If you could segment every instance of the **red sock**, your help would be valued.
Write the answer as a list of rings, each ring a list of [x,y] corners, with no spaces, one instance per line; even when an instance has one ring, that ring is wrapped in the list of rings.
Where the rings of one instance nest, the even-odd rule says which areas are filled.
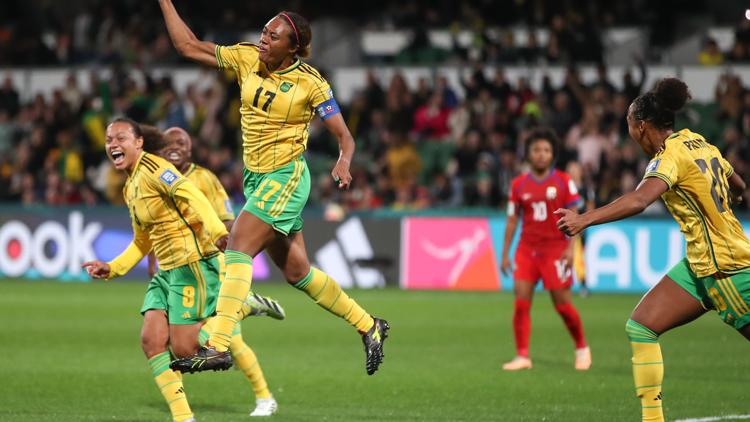
[[[524,299],[516,299],[514,309],[513,325],[517,352],[517,356],[529,357],[529,340],[531,328],[530,311],[531,301]]]
[[[573,338],[577,349],[583,348],[587,346],[581,321],[578,312],[572,303],[561,304],[555,305],[556,311],[559,313]]]

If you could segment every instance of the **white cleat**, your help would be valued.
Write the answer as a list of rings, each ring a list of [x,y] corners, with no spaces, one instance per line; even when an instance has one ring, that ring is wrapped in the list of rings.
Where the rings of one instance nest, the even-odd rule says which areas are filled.
[[[282,306],[275,300],[258,294],[251,291],[248,295],[245,302],[243,304],[243,312],[247,318],[247,316],[267,316],[279,320],[283,320],[285,317],[285,312]]]
[[[587,347],[576,349],[575,354],[575,369],[577,370],[584,371],[589,369],[592,363],[592,360],[590,348],[587,345]]]
[[[251,417],[257,417],[270,416],[277,412],[278,408],[278,405],[276,401],[272,396],[268,398],[260,398],[256,399],[256,407],[250,414]]]
[[[193,417],[192,417],[188,419],[181,422],[197,422],[197,420]],[[176,422],[175,420],[174,422]]]
[[[502,365],[502,369],[508,371],[516,371],[526,369],[532,369],[532,362],[530,358],[522,356],[516,356],[510,361]]]

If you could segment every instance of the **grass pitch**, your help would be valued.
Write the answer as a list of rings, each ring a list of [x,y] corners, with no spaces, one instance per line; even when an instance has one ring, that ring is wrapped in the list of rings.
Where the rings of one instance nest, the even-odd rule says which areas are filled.
[[[583,373],[574,371],[572,342],[545,294],[538,294],[533,308],[531,349],[535,369],[519,373],[504,373],[499,366],[514,354],[511,326],[512,296],[506,293],[374,291],[351,291],[352,295],[368,310],[389,320],[392,328],[383,365],[373,377],[366,376],[361,339],[350,326],[314,305],[304,294],[281,284],[260,284],[256,291],[276,298],[286,307],[288,318],[281,322],[265,318],[247,319],[242,328],[246,340],[257,353],[280,410],[272,421],[637,421],[641,411],[632,384],[629,347],[623,325],[639,297],[630,295],[595,295],[585,300],[576,299],[593,353],[593,369]],[[5,354],[0,361],[0,421],[170,421],[168,410],[154,383],[139,344],[141,318],[138,314],[146,284],[122,282],[77,284],[1,280],[0,285],[0,313]],[[665,409],[668,420],[748,413],[748,346],[742,337],[710,313],[692,324],[664,335],[661,341],[665,360]],[[249,384],[238,371],[185,375],[185,388],[198,421],[248,421],[254,400]]]

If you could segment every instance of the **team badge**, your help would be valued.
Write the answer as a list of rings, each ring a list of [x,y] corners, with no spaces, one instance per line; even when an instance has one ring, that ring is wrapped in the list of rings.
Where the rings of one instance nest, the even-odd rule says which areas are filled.
[[[178,176],[173,172],[169,169],[167,169],[160,175],[160,179],[165,183],[170,186],[177,180]]]
[[[651,161],[647,167],[646,169],[646,173],[652,172],[657,170],[659,163],[660,163],[660,159],[656,159],[652,161]]]
[[[292,87],[294,85],[288,82],[283,82],[280,87],[280,90],[283,92],[288,92]]]
[[[551,186],[549,186],[546,191],[546,197],[548,200],[552,200],[556,198],[557,196],[557,190],[555,187]]]

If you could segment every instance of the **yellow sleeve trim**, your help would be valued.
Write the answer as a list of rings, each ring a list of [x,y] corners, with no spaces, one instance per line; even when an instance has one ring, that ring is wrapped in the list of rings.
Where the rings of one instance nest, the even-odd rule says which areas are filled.
[[[657,172],[650,172],[644,175],[644,179],[652,177],[654,177],[658,178],[662,180],[667,184],[670,189],[672,188],[672,183],[670,179],[665,175],[661,173]]]
[[[220,49],[221,47],[222,46],[216,45],[215,50],[215,55],[217,62],[217,63],[219,69],[223,69],[226,67],[225,66],[221,57]]]
[[[170,189],[169,192],[170,197],[173,197],[175,192],[178,187],[179,186],[187,180],[187,178],[183,177],[176,182],[174,184]]]

